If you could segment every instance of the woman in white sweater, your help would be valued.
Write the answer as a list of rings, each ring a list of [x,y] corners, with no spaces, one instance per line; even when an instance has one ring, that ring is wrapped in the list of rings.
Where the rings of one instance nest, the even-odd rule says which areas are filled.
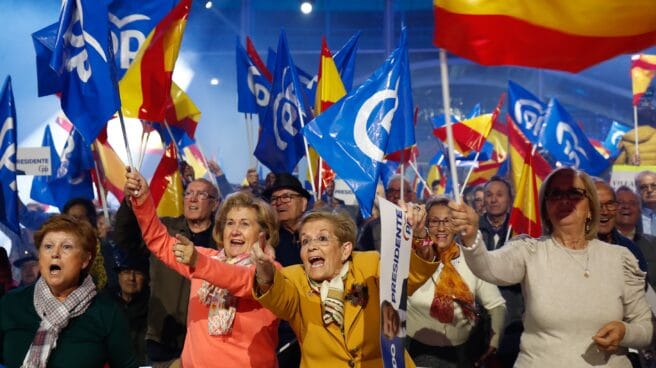
[[[650,344],[653,329],[651,313],[644,294],[645,274],[640,270],[636,259],[626,248],[602,242],[595,238],[599,221],[599,204],[594,184],[586,173],[569,168],[561,168],[554,171],[544,182],[539,193],[540,214],[544,236],[538,239],[525,237],[512,240],[499,250],[487,251],[478,232],[478,217],[472,209],[464,205],[453,205],[453,222],[456,230],[462,234],[465,259],[475,275],[486,281],[499,285],[521,284],[526,306],[524,321],[525,329],[521,338],[520,352],[515,367],[586,367],[591,366],[632,367],[626,355],[629,348],[641,348]]]
[[[496,286],[480,279],[473,274],[461,256],[460,245],[456,243],[454,230],[450,223],[451,211],[448,206],[450,200],[445,196],[434,196],[426,202],[427,227],[422,223],[415,234],[414,242],[424,258],[440,264],[429,280],[413,293],[408,300],[407,323],[407,344],[408,352],[419,367],[472,367],[479,357],[472,353],[492,353],[498,347],[499,333],[504,326],[505,301]],[[481,322],[476,312],[475,299],[488,311],[491,319],[492,336],[482,336],[486,346],[474,346],[466,344],[475,325]]]

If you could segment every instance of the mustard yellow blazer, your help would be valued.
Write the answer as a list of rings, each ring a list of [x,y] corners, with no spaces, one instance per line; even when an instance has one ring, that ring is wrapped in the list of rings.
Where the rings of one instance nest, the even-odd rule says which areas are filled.
[[[368,300],[366,306],[355,305],[348,300],[344,301],[344,321],[343,332],[334,322],[325,327],[323,322],[320,295],[310,288],[306,274],[302,265],[295,265],[276,270],[272,287],[267,292],[259,296],[255,295],[256,299],[280,318],[289,321],[299,341],[301,348],[301,368],[330,367],[344,367],[379,368],[383,365],[380,348],[379,252],[353,252],[351,264],[345,282],[345,294],[349,292],[354,284],[365,284],[368,290]],[[410,263],[410,275],[408,281],[408,293],[410,294],[424,283],[435,271],[437,264],[424,261],[412,252]],[[409,355],[405,353],[406,367],[416,367]]]

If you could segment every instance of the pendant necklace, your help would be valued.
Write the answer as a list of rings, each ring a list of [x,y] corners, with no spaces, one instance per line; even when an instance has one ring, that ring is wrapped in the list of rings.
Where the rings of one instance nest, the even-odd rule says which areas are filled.
[[[559,246],[563,248],[562,251],[566,253],[570,258],[584,270],[583,276],[586,278],[589,278],[591,273],[589,269],[589,243],[586,247],[586,253],[585,251],[586,258],[585,265],[584,265],[577,259],[562,245],[556,240],[554,239],[558,244]]]

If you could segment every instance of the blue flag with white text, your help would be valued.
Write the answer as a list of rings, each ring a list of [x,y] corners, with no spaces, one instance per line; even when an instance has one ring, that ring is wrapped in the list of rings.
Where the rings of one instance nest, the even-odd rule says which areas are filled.
[[[14,98],[12,88],[11,78],[7,77],[0,92],[0,181],[1,193],[4,206],[4,216],[0,217],[0,222],[15,234],[20,235],[20,229],[18,215],[18,200],[16,176],[16,152],[17,148],[16,119],[16,112]]]
[[[286,33],[282,30],[279,41],[270,100],[264,119],[261,123],[261,129],[257,146],[254,153],[260,162],[269,168],[274,173],[287,172],[292,173],[298,162],[305,154],[305,147],[303,137],[301,133],[301,118],[307,123],[307,106],[304,102],[302,88],[287,44]]]
[[[57,205],[56,197],[50,188],[49,183],[57,176],[56,173],[60,165],[59,157],[55,148],[51,132],[50,127],[46,126],[41,146],[44,147],[49,147],[51,158],[51,175],[45,176],[34,176],[32,181],[30,197],[34,200],[44,204]]]
[[[112,56],[109,43],[110,39],[108,9],[109,0],[63,0],[56,42],[50,65],[60,75],[62,88],[61,105],[63,111],[88,142],[92,142],[120,106],[116,86],[112,78]]]
[[[252,114],[257,113],[260,117],[260,121],[262,121],[270,101],[271,84],[262,73],[251,59],[244,48],[237,37],[236,46],[237,86],[238,96],[238,112]]]
[[[360,205],[361,211],[365,218],[370,216],[374,200],[376,187],[391,133],[394,124],[406,118],[404,111],[408,110],[412,111],[412,106],[401,106],[409,100],[403,97],[401,92],[407,84],[401,79],[410,77],[403,72],[407,59],[402,54],[407,53],[405,46],[395,49],[383,64],[359,87],[341,99],[305,126],[303,132],[309,143],[319,154],[349,186],[353,190]],[[408,123],[412,126],[412,113]]]
[[[601,144],[608,150],[611,158],[615,157],[619,154],[619,150],[618,145],[625,133],[626,133],[632,129],[630,127],[620,123],[614,120],[606,138]]]
[[[538,144],[541,138],[542,130],[544,126],[547,105],[537,97],[527,90],[515,82],[509,80],[508,85],[508,113],[512,119],[529,141],[533,144]]]
[[[94,197],[93,187],[90,170],[94,168],[93,156],[89,144],[87,144],[81,134],[76,129],[72,129],[70,134],[65,144],[63,152],[60,158],[60,164],[56,172],[52,174],[56,176],[50,180],[48,184],[51,192],[55,194],[55,204],[61,211],[68,200],[79,197],[93,199]]]
[[[553,159],[559,161],[562,165],[574,167],[586,172],[592,175],[597,176],[604,172],[610,164],[594,147],[577,124],[555,97],[550,102],[548,106],[544,130],[541,141],[543,147]]]

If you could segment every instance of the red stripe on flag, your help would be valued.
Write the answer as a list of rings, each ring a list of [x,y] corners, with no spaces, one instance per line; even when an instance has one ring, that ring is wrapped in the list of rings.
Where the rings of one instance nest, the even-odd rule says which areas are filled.
[[[435,26],[433,42],[438,47],[446,48],[453,53],[485,65],[516,65],[578,72],[590,66],[620,54],[635,52],[642,50],[654,44],[656,40],[656,31],[638,35],[610,37],[598,37],[575,35],[531,24],[523,20],[505,15],[476,15],[453,13],[440,7],[434,7]]]
[[[150,189],[156,208],[165,192],[170,180],[169,177],[178,170],[178,163],[175,148],[171,142],[167,148],[163,156],[154,173],[150,183]]]
[[[269,82],[273,82],[273,76],[264,63],[255,48],[253,43],[251,39],[247,35],[246,40],[246,51],[251,60],[262,74]]]

